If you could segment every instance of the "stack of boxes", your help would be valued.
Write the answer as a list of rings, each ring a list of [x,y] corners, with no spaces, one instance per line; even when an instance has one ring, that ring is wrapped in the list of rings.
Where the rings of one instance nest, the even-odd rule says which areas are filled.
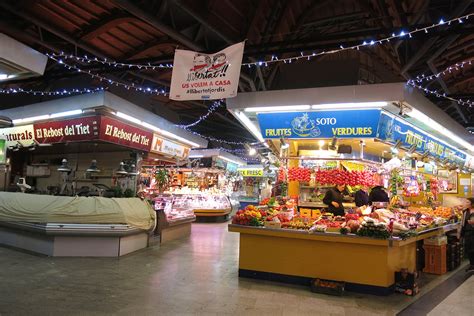
[[[425,252],[425,264],[423,272],[433,274],[437,274],[439,275],[447,273],[447,236],[437,236],[425,239],[423,247]]]
[[[458,267],[459,267],[463,259],[464,255],[464,249],[463,240],[459,241],[455,236],[450,236],[448,239],[446,258],[447,262],[446,267],[447,265],[447,270],[450,271],[454,270]]]

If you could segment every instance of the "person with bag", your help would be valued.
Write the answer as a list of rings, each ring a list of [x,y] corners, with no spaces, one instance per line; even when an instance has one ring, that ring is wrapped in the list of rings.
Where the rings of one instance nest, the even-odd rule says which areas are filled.
[[[468,272],[474,272],[474,196],[467,199],[468,203],[467,207],[464,209],[461,223],[462,225],[461,231],[461,235],[464,239],[466,252],[468,256],[470,265],[466,270]]]

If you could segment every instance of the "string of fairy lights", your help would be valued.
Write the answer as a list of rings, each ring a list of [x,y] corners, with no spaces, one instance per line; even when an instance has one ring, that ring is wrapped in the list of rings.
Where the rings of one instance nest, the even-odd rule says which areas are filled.
[[[220,107],[223,105],[223,100],[220,100],[213,102],[209,108],[208,109],[207,113],[204,114],[199,117],[195,122],[185,125],[175,125],[178,127],[186,129],[197,125],[208,118],[208,117]]]
[[[359,50],[364,47],[369,47],[390,42],[390,40],[411,38],[418,33],[427,33],[436,28],[450,26],[457,23],[462,24],[471,17],[474,13],[470,13],[465,15],[453,18],[449,20],[440,19],[440,21],[422,28],[417,28],[410,31],[402,30],[397,33],[392,33],[391,36],[379,39],[364,40],[362,43],[345,47],[341,44],[338,48],[325,51],[307,53],[302,51],[297,55],[281,58],[273,54],[269,59],[259,60],[252,62],[242,63],[242,66],[250,67],[255,66],[261,67],[280,62],[289,63],[300,60],[310,60],[315,57],[350,50]],[[87,55],[81,56],[61,52],[59,53],[49,53],[48,56],[58,59],[69,59],[79,61],[85,63],[98,63],[112,67],[135,68],[142,70],[157,70],[174,68],[172,63],[162,63],[154,65],[150,63],[144,64],[129,63],[119,62],[105,58],[92,57]]]
[[[110,59],[87,55],[81,56],[61,52],[59,53],[46,53],[47,57],[68,69],[85,74],[110,86],[115,86],[147,94],[169,96],[167,89],[124,83],[101,75],[89,70],[84,69],[67,61],[76,62],[84,64],[98,63],[109,67],[157,71],[173,69],[173,63],[145,64],[118,62]],[[251,62],[241,63],[248,68],[257,67],[266,67],[272,64],[281,62],[286,64],[302,60],[307,60],[324,55],[339,53],[343,51],[356,50],[383,44],[395,39],[404,39],[411,38],[418,33],[427,33],[436,28],[465,23],[474,13],[471,13],[445,21],[442,19],[437,23],[409,31],[403,30],[381,39],[374,39],[366,40],[359,44],[345,47],[341,44],[339,48],[307,53],[302,51],[299,55],[280,58],[272,54],[270,58]],[[441,98],[447,99],[462,105],[473,106],[473,101],[450,97],[445,93],[423,87],[422,83],[431,81],[460,69],[467,65],[471,65],[473,60],[471,59],[453,65],[436,74],[428,75],[421,75],[407,81],[407,84],[428,94]],[[51,91],[42,91],[17,88],[6,88],[0,89],[0,94],[26,94],[48,96],[59,96],[99,92],[105,90],[109,87],[95,87],[97,88],[63,89]],[[176,125],[193,134],[214,142],[230,145],[255,145],[260,143],[239,142],[229,141],[203,135],[189,129],[203,122],[223,104],[223,99],[212,103],[207,112],[199,117],[195,122],[185,125]]]
[[[105,77],[91,71],[82,69],[80,67],[64,62],[64,60],[56,58],[47,52],[46,56],[60,64],[66,68],[70,70],[74,70],[78,72],[86,74],[95,79],[97,79],[101,82],[104,82],[110,85],[113,85],[118,87],[122,87],[128,90],[133,90],[144,93],[149,94],[157,95],[168,96],[168,92],[163,88],[158,88],[144,87],[139,85],[135,85],[135,83],[128,84]]]
[[[435,74],[429,75],[425,75],[423,74],[418,76],[414,79],[407,80],[407,85],[409,85],[425,92],[426,94],[433,95],[439,98],[443,98],[458,103],[456,104],[472,107],[474,101],[451,97],[445,93],[442,93],[436,90],[432,90],[427,88],[426,86],[422,86],[421,83],[428,83],[439,78],[441,78],[456,71],[460,71],[466,66],[472,66],[474,59],[469,59],[464,61],[456,63]]]
[[[103,87],[99,87],[97,88],[93,88],[71,89],[64,89],[49,91],[27,90],[20,88],[12,88],[0,89],[0,94],[28,94],[42,96],[61,96],[78,94],[82,94],[93,93],[103,91],[108,89]]]

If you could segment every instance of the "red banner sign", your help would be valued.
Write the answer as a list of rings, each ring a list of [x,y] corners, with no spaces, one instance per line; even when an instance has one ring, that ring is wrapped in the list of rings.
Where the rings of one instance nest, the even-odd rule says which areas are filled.
[[[100,117],[96,116],[86,117],[60,121],[54,121],[34,124],[34,135],[36,140],[40,143],[61,143],[73,141],[85,141],[97,139],[99,135],[99,129]]]
[[[153,133],[140,129],[117,120],[112,118],[103,116],[101,117],[100,130],[100,138],[101,140],[141,150],[148,152],[150,151],[153,135]]]

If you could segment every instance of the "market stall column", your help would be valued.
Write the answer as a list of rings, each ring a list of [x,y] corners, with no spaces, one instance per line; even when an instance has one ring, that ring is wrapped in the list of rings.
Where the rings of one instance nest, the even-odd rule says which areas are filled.
[[[298,181],[290,181],[288,184],[288,196],[290,197],[299,195],[300,188],[299,187],[300,185]],[[288,162],[288,166],[289,168],[294,167],[299,167],[299,160],[297,159],[290,159]]]

